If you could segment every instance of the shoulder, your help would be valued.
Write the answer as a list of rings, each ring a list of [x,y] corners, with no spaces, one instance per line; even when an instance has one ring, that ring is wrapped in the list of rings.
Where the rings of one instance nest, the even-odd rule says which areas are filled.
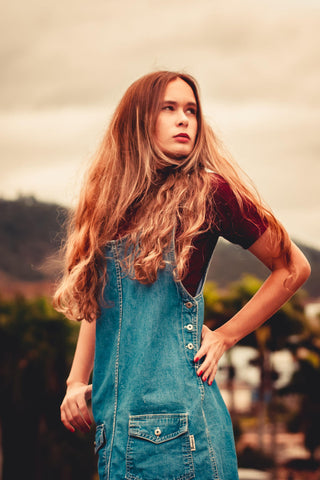
[[[211,194],[209,200],[209,209],[212,213],[212,223],[213,229],[218,231],[220,235],[234,243],[237,243],[247,248],[267,229],[267,222],[265,217],[260,214],[254,201],[238,191],[236,195],[230,184],[220,175],[210,171],[211,179]]]
[[[238,203],[237,198],[230,185],[220,174],[213,172],[209,172],[210,177],[211,189],[211,197],[214,203],[216,208],[223,207],[223,210],[226,206],[235,207]]]
[[[227,180],[219,174],[210,171],[211,189],[211,193],[210,197],[214,205],[215,210],[218,214],[221,209],[223,215],[227,215],[232,212],[232,214],[240,217],[255,216],[257,215],[257,206],[259,202],[258,198],[250,197],[245,193],[247,189],[239,184],[239,188],[235,191]]]

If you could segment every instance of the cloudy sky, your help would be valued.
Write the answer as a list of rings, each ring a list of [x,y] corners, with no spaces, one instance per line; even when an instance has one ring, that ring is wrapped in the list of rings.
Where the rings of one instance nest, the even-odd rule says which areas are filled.
[[[1,163],[0,196],[7,198],[32,194],[39,199],[69,205],[74,204],[81,181],[81,176],[105,129],[111,113],[129,84],[141,75],[156,69],[184,70],[194,75],[200,83],[205,114],[240,165],[254,181],[261,194],[294,237],[320,249],[320,137],[319,133],[320,115],[320,0],[178,0],[66,0],[62,3],[42,0],[12,0],[3,4],[0,25],[2,39],[0,46],[1,75],[0,82],[0,159]]]

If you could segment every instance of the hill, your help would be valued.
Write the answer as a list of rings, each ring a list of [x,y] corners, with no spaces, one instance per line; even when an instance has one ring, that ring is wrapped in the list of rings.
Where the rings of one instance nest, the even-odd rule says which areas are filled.
[[[207,280],[215,281],[219,286],[223,288],[231,282],[237,281],[245,273],[249,273],[254,275],[263,280],[268,276],[269,270],[254,256],[248,251],[238,246],[220,239],[214,252],[207,276]],[[312,270],[310,277],[302,288],[312,297],[317,298],[320,296],[320,251],[309,247],[299,242],[295,242],[309,260]]]
[[[48,263],[48,259],[57,258],[57,252],[63,238],[63,224],[66,218],[67,210],[57,205],[40,202],[32,197],[22,197],[14,201],[0,199],[0,293],[9,294],[20,292],[29,296],[42,293],[47,294],[50,290],[50,286],[56,274],[53,261]]]
[[[21,292],[29,296],[39,293],[48,293],[57,273],[57,262],[47,260],[57,259],[57,252],[64,236],[64,223],[67,213],[67,209],[58,205],[40,202],[32,197],[22,197],[14,201],[0,199],[0,294],[12,294],[16,292]],[[251,273],[262,279],[267,276],[268,271],[254,256],[240,247],[220,240],[217,246],[208,272],[207,279],[216,281],[220,287],[224,287],[229,283],[239,279],[243,273]],[[312,265],[312,274],[304,288],[313,297],[320,297],[320,251],[300,244],[300,246]]]

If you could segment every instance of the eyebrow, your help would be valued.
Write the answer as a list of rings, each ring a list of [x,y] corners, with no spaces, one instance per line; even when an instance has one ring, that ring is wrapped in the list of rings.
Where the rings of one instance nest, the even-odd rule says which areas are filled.
[[[179,103],[171,100],[163,100],[162,104],[169,104],[175,106]],[[194,102],[188,102],[187,101],[186,106],[195,108],[196,109],[198,108],[197,104]]]

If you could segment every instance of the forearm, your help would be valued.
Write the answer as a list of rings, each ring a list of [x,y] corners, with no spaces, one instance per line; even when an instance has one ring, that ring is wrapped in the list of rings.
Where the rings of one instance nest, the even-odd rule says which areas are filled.
[[[290,298],[304,282],[308,278],[310,271],[310,266],[300,250],[294,245],[292,245],[292,260],[294,269],[291,273],[286,266],[282,266],[274,270],[263,284],[259,290],[243,308],[227,322],[215,331],[222,335],[226,343],[226,348],[229,348],[263,324],[267,320],[281,308]]]
[[[82,321],[81,325],[76,349],[71,370],[67,382],[68,387],[76,383],[88,383],[93,367],[94,360],[95,340],[95,322],[88,323],[87,321]]]
[[[292,296],[292,293],[284,287],[282,283],[283,277],[277,272],[273,272],[258,291],[239,312],[238,312],[227,322],[215,331],[222,335],[227,349],[231,347],[260,326],[279,310],[284,303]]]

